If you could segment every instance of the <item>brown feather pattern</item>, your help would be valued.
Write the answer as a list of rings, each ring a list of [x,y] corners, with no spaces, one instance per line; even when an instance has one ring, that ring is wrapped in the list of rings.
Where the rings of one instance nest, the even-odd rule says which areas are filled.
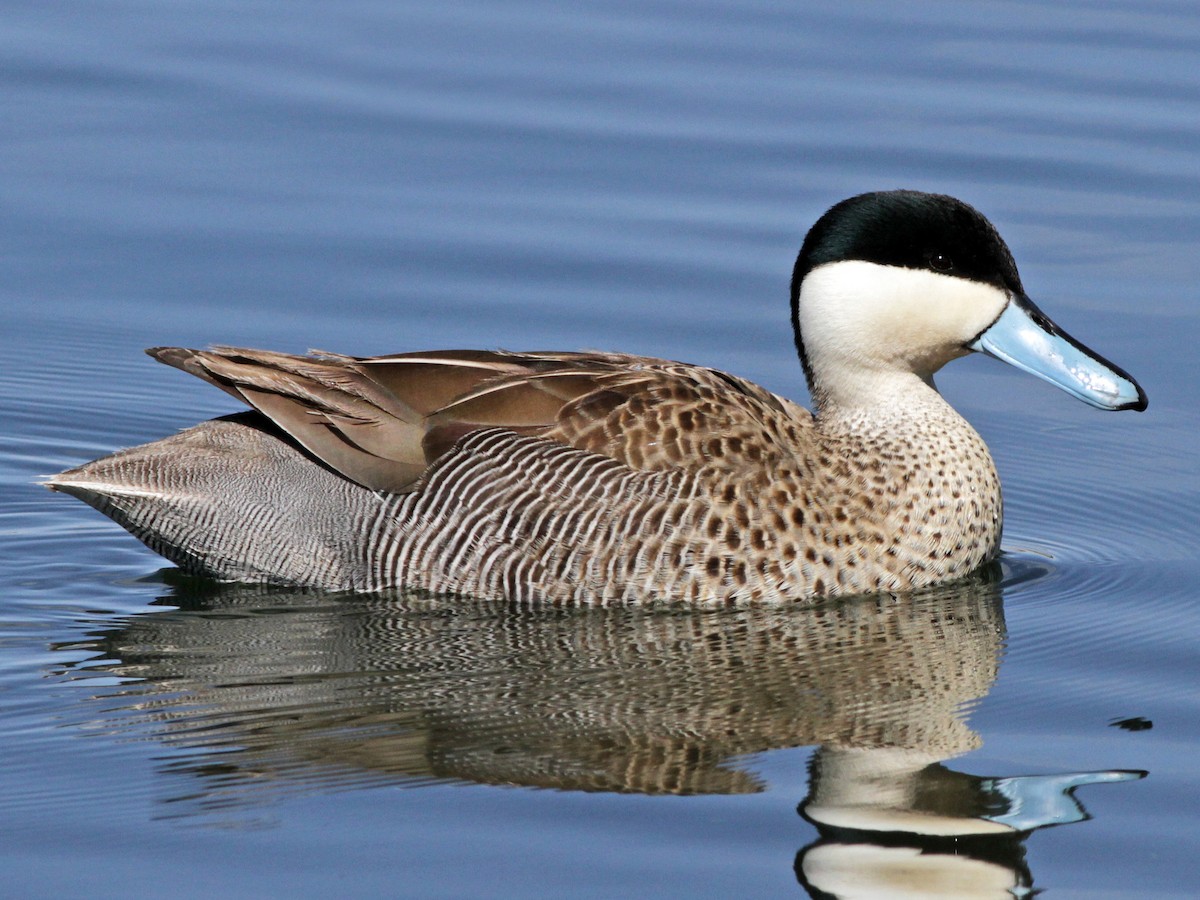
[[[275,440],[290,472],[309,465],[304,497],[287,511],[257,509],[288,489],[281,486],[207,516],[210,531],[238,531],[244,520],[270,521],[271,534],[260,534],[254,573],[206,536],[203,553],[171,544],[189,538],[161,534],[161,512],[139,512],[138,503],[126,500],[123,525],[181,565],[216,576],[305,583],[334,589],[373,590],[402,587],[557,604],[774,602],[879,590],[905,590],[967,573],[996,552],[1000,526],[999,485],[983,441],[947,406],[913,412],[884,423],[819,422],[801,407],[744,380],[711,369],[619,354],[458,351],[361,358],[322,353],[305,356],[218,346],[206,351],[156,347],[150,355],[209,381],[253,407],[280,430],[273,438],[256,421],[202,425],[173,440],[229,446],[230,470],[247,468],[240,455],[261,456],[263,441]],[[188,479],[189,456],[157,442],[110,458],[104,478],[126,481],[153,468],[154,492],[162,498]],[[348,542],[332,523],[310,539],[327,548],[310,572],[290,550],[288,515],[312,528],[330,519],[328,505],[343,509]],[[100,480],[100,460],[56,478],[59,489]],[[270,572],[270,542],[278,543],[279,571]],[[206,490],[222,490],[218,465]],[[152,468],[138,463],[139,453],[155,456]]]

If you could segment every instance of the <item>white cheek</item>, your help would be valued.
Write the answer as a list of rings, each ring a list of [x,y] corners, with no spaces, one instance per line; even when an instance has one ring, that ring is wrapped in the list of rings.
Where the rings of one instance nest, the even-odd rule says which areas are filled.
[[[928,271],[887,266],[861,261],[844,261],[823,266],[810,272],[802,285],[799,314],[802,335],[812,363],[823,357],[867,365],[923,368],[928,363],[931,371],[961,353],[961,348],[998,318],[1009,299],[1005,292],[993,286]]]

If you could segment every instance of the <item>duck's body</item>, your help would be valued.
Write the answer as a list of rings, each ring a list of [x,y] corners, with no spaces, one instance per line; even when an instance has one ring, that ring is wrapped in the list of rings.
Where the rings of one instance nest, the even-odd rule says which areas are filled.
[[[966,574],[998,551],[1002,519],[1000,485],[981,437],[936,393],[931,376],[945,361],[980,348],[1050,378],[1087,401],[1110,408],[1144,408],[1144,395],[1125,375],[1064,336],[1025,299],[1006,247],[978,212],[950,198],[896,191],[854,198],[834,208],[812,229],[796,266],[792,317],[817,414],[733,376],[691,365],[613,354],[460,352],[412,354],[368,359],[322,354],[307,357],[223,347],[204,352],[162,347],[150,353],[230,392],[259,412],[203,424],[173,438],[119,453],[57,476],[49,484],[93,504],[181,567],[219,578],[281,582],[350,590],[405,588],[534,602],[594,604],[671,600],[695,604],[787,600],[885,590],[908,590]],[[1049,374],[1012,351],[1012,335],[1031,324],[1076,354]],[[888,243],[897,223],[908,226],[898,249]]]

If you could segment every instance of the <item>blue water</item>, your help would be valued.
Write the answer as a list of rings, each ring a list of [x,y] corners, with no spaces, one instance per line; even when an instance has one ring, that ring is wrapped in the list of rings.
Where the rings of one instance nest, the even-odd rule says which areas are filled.
[[[915,3],[613,3],[13,2],[0,13],[0,800],[2,892],[19,897],[312,897],[930,896],[939,877],[967,886],[954,896],[1193,897],[1198,894],[1200,695],[1196,345],[1200,342],[1200,10],[1189,2]],[[952,193],[983,209],[1010,242],[1031,296],[1071,333],[1136,375],[1151,399],[1147,413],[1102,414],[989,359],[955,362],[938,383],[991,444],[1006,490],[1003,564],[966,586],[928,596],[788,611],[532,613],[229,588],[179,581],[159,559],[89,508],[35,486],[36,477],[235,409],[227,397],[140,354],[146,345],[223,343],[368,354],[435,347],[615,348],[717,366],[805,400],[786,316],[787,277],[803,232],[828,205],[855,192],[901,186]],[[1000,819],[1019,832],[934,839],[929,830],[982,828]]]

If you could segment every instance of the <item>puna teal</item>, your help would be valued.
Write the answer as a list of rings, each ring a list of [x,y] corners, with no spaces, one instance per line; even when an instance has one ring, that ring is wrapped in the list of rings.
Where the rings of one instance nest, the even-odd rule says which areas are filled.
[[[618,354],[484,351],[424,352],[369,358],[323,353],[299,356],[258,350],[155,348],[150,355],[218,386],[253,409],[65,471],[47,483],[96,507],[184,570],[222,579],[284,583],[355,592],[405,588],[441,593],[559,604],[780,602],[875,591],[905,591],[964,575],[997,555],[1002,527],[1001,488],[986,444],[937,392],[932,377],[948,361],[978,350],[1026,370],[1103,409],[1145,409],[1145,394],[1128,375],[1066,335],[1028,299],[1006,244],[980,212],[949,196],[892,190],[853,197],[834,206],[810,229],[794,267],[791,302],[794,337],[815,405],[813,413],[736,376],[694,365]]]

